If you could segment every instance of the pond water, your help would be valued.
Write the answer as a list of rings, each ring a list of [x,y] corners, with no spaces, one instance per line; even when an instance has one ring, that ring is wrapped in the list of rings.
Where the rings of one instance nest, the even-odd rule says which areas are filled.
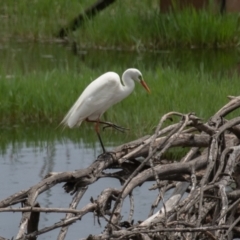
[[[12,126],[1,126],[0,153],[0,199],[3,199],[14,193],[38,183],[48,172],[69,171],[87,167],[102,152],[99,144],[95,142],[96,137],[90,128],[84,130],[78,137],[70,138],[64,133],[52,136],[51,126],[40,126],[36,124],[31,126],[16,125]],[[86,65],[94,69],[102,69],[102,72],[110,70],[112,64],[123,66],[143,65],[147,68],[153,69],[158,65],[165,66],[174,65],[181,69],[186,70],[190,67],[196,66],[200,68],[204,65],[204,71],[216,71],[221,72],[233,70],[238,72],[238,54],[235,50],[213,51],[202,51],[198,50],[192,51],[165,51],[150,53],[132,53],[108,51],[80,51],[77,56],[72,53],[71,48],[57,44],[39,44],[15,43],[2,43],[0,47],[1,70],[0,75],[7,74],[11,77],[16,74],[34,71],[51,71],[51,69],[70,68],[79,61],[84,61]],[[135,201],[134,220],[142,220],[147,217],[153,200],[157,195],[157,191],[147,190],[153,183],[148,183],[134,191]],[[66,240],[79,239],[90,234],[100,233],[102,229],[97,223],[92,214],[89,214],[69,228]],[[64,192],[61,184],[47,191],[39,197],[38,201],[42,207],[57,207],[61,208],[68,207],[72,197]],[[0,213],[0,236],[10,238],[17,235],[21,213]],[[102,190],[108,187],[120,187],[119,181],[112,179],[102,179],[90,187],[77,209],[79,209],[89,202],[90,197],[96,198]],[[66,214],[41,214],[39,229],[53,224]],[[122,143],[123,139],[126,143],[133,136],[117,138],[115,134],[107,147],[109,150]],[[37,239],[55,239],[59,232],[59,228],[41,236]],[[123,209],[123,215],[127,218],[129,207],[127,203]],[[106,138],[110,135],[105,134]]]
[[[41,147],[28,146],[23,144],[21,148],[16,150],[10,145],[5,154],[0,158],[1,164],[0,177],[1,183],[1,199],[20,190],[26,189],[40,181],[46,173],[53,171],[57,172],[68,171],[88,167],[101,151],[98,145],[93,149],[88,147],[82,142],[77,144],[67,140],[64,144],[56,141],[45,146]],[[63,191],[62,183],[40,195],[38,201],[42,207],[52,207],[67,208],[73,197]],[[66,239],[78,239],[92,233],[100,233],[102,229],[97,223],[96,219],[94,220],[93,214],[87,214],[82,220],[71,226]],[[146,191],[151,184],[150,182],[143,187],[137,189],[134,193],[136,199],[135,206],[138,209],[135,215],[136,219],[143,219],[144,215],[146,218],[149,211],[149,203],[146,198],[154,199],[156,196],[156,192]],[[1,236],[9,238],[15,236],[18,230],[21,214],[17,213],[1,213],[0,220],[1,218],[0,231]],[[91,186],[89,188],[84,197],[79,204],[79,209],[89,203],[90,197],[96,199],[102,190],[108,187],[120,187],[119,181],[112,179],[102,179]],[[54,214],[41,214],[39,228],[40,229],[51,225],[63,218],[66,214]],[[57,229],[38,237],[38,239],[56,239],[60,229]],[[126,217],[129,210],[129,206],[125,205],[123,213]],[[104,221],[102,225],[104,226]]]

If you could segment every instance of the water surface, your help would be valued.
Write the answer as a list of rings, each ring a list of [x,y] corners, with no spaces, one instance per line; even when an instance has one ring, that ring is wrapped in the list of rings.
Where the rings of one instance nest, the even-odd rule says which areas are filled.
[[[65,69],[69,71],[81,71],[82,64],[93,71],[103,72],[113,70],[116,66],[123,69],[134,66],[153,71],[159,67],[168,68],[172,66],[187,72],[189,68],[195,68],[201,71],[219,74],[230,73],[238,71],[238,65],[239,57],[237,51],[233,50],[216,51],[210,50],[205,51],[197,50],[191,51],[183,50],[173,51],[145,52],[141,53],[131,52],[88,50],[80,50],[74,55],[69,47],[56,44],[35,44],[11,42],[3,42],[0,47],[0,76],[13,78],[19,74],[24,74],[54,71]],[[3,199],[16,192],[28,188],[37,183],[49,172],[70,171],[88,167],[101,152],[97,139],[91,127],[85,126],[79,130],[61,131],[53,126],[42,126],[37,123],[26,126],[16,124],[0,125],[1,134],[0,143],[0,180],[1,184],[0,191],[0,199]],[[135,220],[144,220],[147,216],[151,205],[157,194],[157,191],[149,191],[148,187],[153,183],[146,183],[141,188],[137,188],[134,192],[135,200]],[[63,191],[62,183],[40,195],[38,201],[42,207],[56,207],[63,208],[68,207],[72,197]],[[89,234],[99,233],[103,230],[97,223],[92,214],[89,214],[71,227],[66,238],[70,240],[85,237]],[[17,235],[21,213],[0,213],[0,236],[10,238]],[[79,209],[89,202],[90,197],[96,198],[106,187],[120,187],[119,181],[112,179],[102,179],[90,187],[79,205]],[[123,135],[111,131],[104,133],[103,137],[109,150],[116,146],[134,139],[138,133],[127,133]],[[66,214],[41,214],[39,229],[53,224]],[[56,239],[59,229],[41,236],[37,239]],[[129,208],[127,203],[122,210],[126,221]],[[101,220],[104,227],[105,222]]]

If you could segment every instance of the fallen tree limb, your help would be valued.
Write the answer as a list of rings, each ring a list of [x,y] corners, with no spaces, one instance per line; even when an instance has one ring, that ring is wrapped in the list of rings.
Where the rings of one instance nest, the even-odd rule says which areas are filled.
[[[65,172],[51,172],[42,181],[26,190],[22,190],[0,201],[0,212],[21,212],[22,216],[19,229],[15,239],[35,239],[40,235],[53,230],[59,228],[59,234],[58,239],[64,239],[69,226],[79,220],[84,221],[85,214],[92,212],[98,219],[102,218],[105,222],[105,228],[103,233],[91,237],[91,239],[142,239],[173,239],[177,236],[181,239],[231,239],[235,237],[240,237],[239,196],[240,198],[240,148],[239,144],[240,128],[240,117],[236,117],[229,120],[224,119],[225,116],[240,107],[240,97],[230,97],[230,102],[224,106],[205,123],[192,113],[186,114],[171,112],[162,117],[154,133],[118,147],[113,150],[111,154],[102,155],[86,168]],[[157,198],[152,200],[153,204],[149,207],[150,213],[149,217],[134,224],[133,214],[136,210],[134,206],[135,200],[133,190],[141,186],[147,181],[152,181],[153,185],[150,190],[159,192]],[[69,208],[44,208],[37,202],[39,195],[58,184],[62,184],[66,192],[74,195]],[[81,209],[76,208],[90,185],[102,178],[117,178],[122,185],[119,189],[112,188],[100,189],[97,199],[93,199]],[[37,225],[32,224],[34,215],[37,219],[42,212],[67,213],[64,219],[42,229],[38,229]],[[128,196],[130,200],[130,210],[127,219],[122,219],[122,207]],[[177,148],[184,148],[178,159],[171,159],[169,152]],[[164,122],[173,116],[178,117],[178,121],[162,128]],[[118,169],[118,171],[105,172],[105,169]],[[167,193],[172,188],[172,194]],[[22,207],[16,207],[20,203]]]
[[[89,7],[82,13],[81,13],[71,21],[67,27],[64,27],[60,29],[57,36],[61,38],[62,38],[66,37],[69,33],[70,32],[74,31],[83,24],[86,20],[86,19],[90,19],[92,18],[98,13],[103,10],[110,5],[116,1],[117,0],[97,0],[94,4]]]

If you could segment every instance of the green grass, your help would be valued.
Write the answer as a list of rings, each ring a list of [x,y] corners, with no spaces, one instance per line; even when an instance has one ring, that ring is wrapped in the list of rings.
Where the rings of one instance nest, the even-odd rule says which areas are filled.
[[[84,143],[93,148],[97,139],[92,124],[85,123],[78,129],[68,129],[56,128],[83,88],[88,84],[90,80],[97,76],[98,72],[93,72],[86,68],[81,74],[70,72],[55,71],[37,74],[30,74],[26,77],[20,76],[14,79],[1,79],[0,84],[0,120],[1,136],[0,145],[1,153],[4,154],[10,142],[14,149],[22,148],[24,144],[35,147],[45,147],[46,142],[67,141],[78,142],[84,139]],[[231,79],[226,75],[214,75],[194,70],[183,71],[173,68],[164,69],[160,68],[154,71],[150,71],[146,69],[142,69],[145,78],[152,91],[151,95],[145,92],[141,85],[137,85],[133,94],[123,101],[109,109],[103,117],[105,119],[130,129],[123,134],[112,130],[106,130],[102,135],[104,142],[108,146],[117,146],[148,134],[152,134],[160,119],[164,114],[174,110],[183,113],[195,112],[197,116],[201,118],[205,121],[227,102],[226,95],[239,95],[238,84],[239,86],[239,77],[234,75]],[[238,110],[230,117],[239,116],[240,110]],[[174,121],[179,121],[179,118],[174,118]],[[116,69],[119,73],[123,69]]]
[[[238,76],[233,76],[229,83],[228,76],[212,75],[190,70],[185,72],[173,68],[169,69],[159,69],[154,72],[142,69],[144,76],[153,93],[147,94],[138,84],[133,94],[122,102],[112,108],[107,112],[106,116],[109,121],[117,122],[121,125],[139,130],[142,134],[148,132],[152,127],[156,125],[159,118],[164,114],[170,111],[177,111],[185,113],[191,112],[195,112],[198,116],[206,119],[216,112],[226,101],[226,95],[238,95],[238,84],[239,80]],[[25,77],[19,76],[14,79],[2,79],[0,82],[0,101],[1,111],[0,115],[1,123],[5,125],[9,124],[34,122],[39,123],[52,123],[56,127],[87,84],[99,74],[86,69],[81,73],[54,71],[45,73],[31,74]],[[123,70],[117,69],[119,73]]]
[[[238,15],[230,14],[222,16],[218,14],[214,14],[205,10],[201,11],[197,11],[192,9],[187,9],[181,12],[172,13],[168,16],[163,16],[162,19],[159,19],[159,30],[158,35],[162,36],[162,42],[168,42],[170,46],[199,47],[220,47],[233,46],[238,44],[237,36],[239,36],[238,25]]]
[[[56,71],[34,74],[32,73],[27,76],[19,76],[14,79],[2,78],[0,82],[0,120],[1,136],[0,147],[4,153],[9,141],[16,148],[22,148],[22,140],[27,144],[41,146],[43,142],[62,141],[69,140],[75,142],[84,139],[85,144],[91,145],[97,140],[91,124],[84,123],[79,130],[56,128],[70,107],[72,105],[83,89],[92,79],[98,76],[98,72],[93,72],[86,67],[81,74],[70,71]],[[205,121],[227,102],[226,95],[239,95],[238,84],[239,86],[239,76],[233,75],[230,80],[228,75],[215,75],[195,70],[181,71],[173,67],[164,69],[159,67],[153,71],[145,69],[141,69],[148,84],[152,91],[149,95],[140,85],[136,85],[134,93],[129,97],[118,104],[109,109],[104,116],[104,119],[126,127],[131,129],[124,134],[114,131],[106,130],[103,136],[104,142],[109,146],[113,145],[116,146],[148,134],[152,134],[160,118],[166,113],[173,111],[177,111],[183,113],[195,112],[197,116],[201,118]],[[230,117],[239,116],[240,110],[238,110]],[[120,72],[123,70],[115,68],[116,71]],[[176,117],[174,120],[179,121]]]
[[[174,51],[150,53],[146,53],[99,51],[91,51],[77,57],[73,56],[71,52],[61,46],[45,44],[23,44],[9,43],[0,52],[0,58],[4,59],[0,67],[0,124],[4,127],[14,124],[47,123],[56,127],[73,104],[85,87],[93,80],[106,71],[115,71],[121,75],[126,68],[133,67],[139,68],[153,93],[147,94],[141,86],[137,84],[133,94],[129,97],[109,110],[105,117],[109,120],[130,128],[139,135],[147,133],[155,126],[162,115],[170,111],[177,111],[185,113],[194,111],[198,116],[206,119],[216,112],[227,100],[226,95],[239,95],[238,87],[239,78],[235,73],[238,60],[238,52],[233,49],[221,51],[185,51]]]
[[[134,93],[128,98],[107,111],[103,118],[131,129],[124,134],[109,130],[103,135],[104,143],[117,145],[131,140],[146,134],[151,134],[162,115],[170,111],[176,111],[184,113],[194,112],[205,121],[227,102],[226,95],[239,95],[239,77],[234,73],[239,57],[235,47],[239,45],[240,36],[238,15],[234,14],[219,15],[206,10],[197,12],[190,9],[179,12],[164,14],[158,14],[158,0],[120,0],[102,12],[92,20],[87,20],[82,28],[69,35],[69,40],[77,42],[79,47],[87,49],[76,57],[69,50],[55,44],[41,45],[42,41],[56,41],[55,37],[59,29],[66,25],[84,9],[96,0],[74,0],[70,1],[60,0],[37,0],[33,1],[25,0],[0,0],[0,28],[1,34],[0,63],[0,122],[1,134],[0,147],[4,152],[9,142],[17,147],[21,148],[23,143],[40,145],[44,142],[71,140],[77,142],[83,137],[86,144],[94,144],[96,138],[94,131],[90,131],[91,125],[85,124],[78,130],[66,130],[62,132],[61,128],[56,128],[62,119],[84,88],[94,79],[106,71],[115,71],[121,74],[126,68],[133,67],[139,68],[152,91],[149,96],[140,86],[136,86]],[[223,51],[200,51],[195,48],[227,48]],[[128,51],[97,51],[96,48],[126,50]],[[195,51],[178,50],[194,47]],[[15,40],[27,43],[18,45]],[[230,116],[239,115],[239,110]],[[152,54],[149,49],[154,50]]]
[[[211,50],[203,51],[198,50],[192,51],[167,51],[151,53],[147,52],[142,53],[115,51],[87,51],[82,55],[74,56],[69,49],[55,44],[33,44],[9,42],[0,52],[0,58],[5,60],[0,64],[0,121],[1,137],[0,144],[4,150],[7,143],[17,144],[22,141],[42,144],[43,139],[51,141],[69,139],[77,143],[82,137],[89,145],[97,140],[91,124],[85,124],[78,130],[56,128],[64,116],[83,90],[89,83],[101,74],[107,71],[115,71],[121,75],[126,68],[135,67],[140,69],[152,92],[148,94],[138,83],[134,92],[127,98],[107,111],[104,118],[117,124],[132,129],[124,134],[109,130],[103,135],[104,143],[118,145],[144,135],[153,133],[154,129],[162,115],[170,111],[176,111],[184,113],[194,112],[205,121],[227,102],[226,95],[239,95],[239,77],[235,73],[239,57],[238,52],[233,49],[215,51]]]
[[[53,39],[54,35],[62,25],[66,24],[69,20],[78,15],[83,9],[86,5],[91,4],[95,0],[84,0],[82,1],[74,0],[70,2],[62,0],[52,0],[54,1],[42,0],[31,1],[25,0],[20,1],[10,0],[8,1],[0,0],[0,11],[1,23],[2,38],[11,38],[25,40],[32,40],[36,41],[41,40],[49,40]]]
[[[219,47],[234,46],[238,45],[239,40],[238,21],[238,16],[233,14],[223,15],[212,13],[208,10],[196,11],[193,9],[186,9],[180,12],[171,12],[168,14],[159,14],[158,11],[144,7],[140,8],[127,9],[123,0],[119,5],[119,11],[113,11],[114,14],[101,13],[95,21],[89,21],[84,28],[76,33],[76,39],[81,38],[82,43],[88,42],[88,47],[97,46],[118,46],[132,50],[155,49],[170,47]],[[111,8],[107,11],[111,12]]]
[[[90,48],[115,48],[142,51],[146,49],[154,49],[176,47],[221,47],[238,46],[240,37],[238,15],[236,14],[226,14],[222,16],[210,10],[195,11],[194,9],[186,9],[180,12],[171,12],[167,14],[159,14],[158,1],[143,0],[141,1],[135,0],[131,1],[125,0],[121,0],[111,5],[106,9],[98,14],[94,19],[86,19],[86,23],[79,29],[75,32],[70,34],[70,41],[75,40],[81,47]],[[56,1],[40,0],[33,1],[23,0],[19,1],[11,0],[6,1],[0,0],[1,40],[8,38],[15,39],[39,41],[52,41],[61,27],[67,26],[68,23],[81,12],[92,4],[94,0],[89,1],[85,0],[81,1],[75,0],[68,2],[61,0]]]

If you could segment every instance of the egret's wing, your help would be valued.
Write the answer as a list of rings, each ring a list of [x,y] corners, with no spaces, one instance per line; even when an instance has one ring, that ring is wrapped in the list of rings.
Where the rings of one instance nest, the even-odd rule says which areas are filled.
[[[63,120],[62,123],[69,126],[69,127],[73,127],[77,125],[80,126],[81,122],[90,116],[94,116],[98,117],[108,109],[112,105],[115,103],[114,99],[118,94],[120,87],[120,80],[118,75],[114,73],[106,73],[91,83],[87,87],[75,103]]]
[[[103,113],[111,106],[115,103],[114,100],[116,95],[118,95],[120,82],[118,82],[113,79],[108,79],[106,80],[105,80],[103,85],[103,81],[95,81],[93,82],[95,83],[88,87],[87,88],[84,92],[82,96],[81,104],[77,107],[75,112],[78,112],[78,117],[81,118],[86,119],[86,118],[91,116],[92,115],[96,115],[96,119],[97,118]]]

